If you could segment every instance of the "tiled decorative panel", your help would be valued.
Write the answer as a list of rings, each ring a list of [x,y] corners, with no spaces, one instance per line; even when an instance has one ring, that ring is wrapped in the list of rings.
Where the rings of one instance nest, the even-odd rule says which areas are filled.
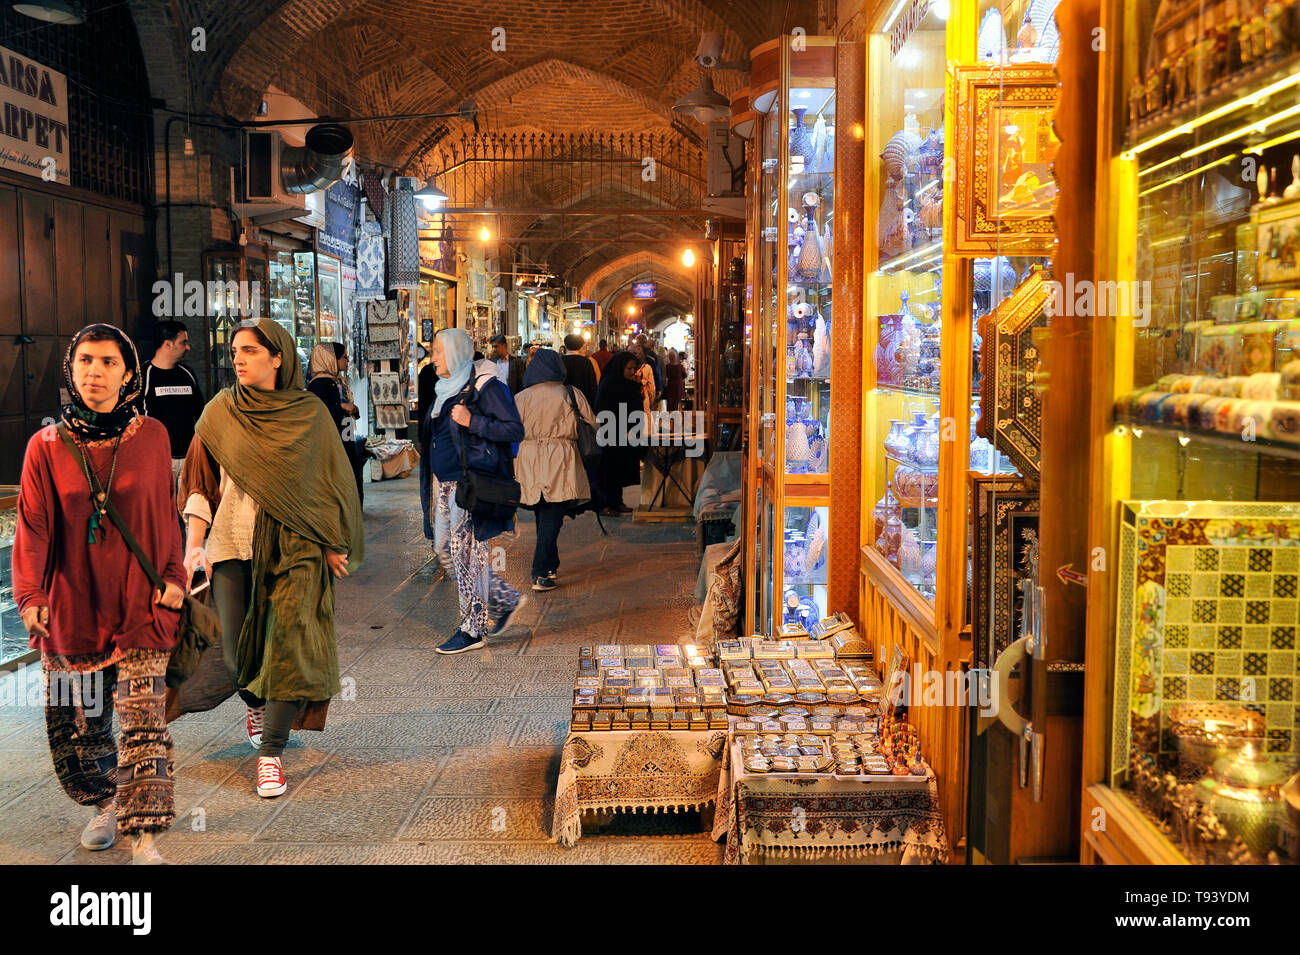
[[[1112,769],[1121,774],[1133,750],[1154,756],[1162,767],[1176,757],[1176,741],[1168,732],[1168,708],[1183,703],[1215,702],[1238,704],[1264,715],[1268,752],[1300,752],[1296,686],[1300,680],[1296,650],[1300,593],[1300,505],[1251,502],[1130,501],[1124,503],[1121,545]]]

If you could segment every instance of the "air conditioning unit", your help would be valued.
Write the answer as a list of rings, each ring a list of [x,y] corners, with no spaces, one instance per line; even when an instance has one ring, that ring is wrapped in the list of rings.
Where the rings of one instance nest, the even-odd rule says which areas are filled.
[[[352,148],[353,138],[349,130],[337,124],[320,124],[309,129],[303,147],[286,144],[277,130],[249,130],[244,133],[240,170],[232,185],[232,207],[237,217],[250,219],[256,224],[264,224],[291,219],[314,228],[324,227],[323,190],[340,178],[344,160]]]

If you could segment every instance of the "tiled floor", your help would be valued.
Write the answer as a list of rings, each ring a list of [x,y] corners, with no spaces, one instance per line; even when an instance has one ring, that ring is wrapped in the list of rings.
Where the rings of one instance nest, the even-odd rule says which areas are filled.
[[[637,524],[627,518],[605,519],[610,535],[602,536],[591,514],[566,524],[561,536],[561,588],[547,594],[533,594],[518,623],[478,652],[443,658],[432,651],[455,627],[456,591],[433,560],[422,533],[414,478],[366,487],[367,558],[364,566],[338,588],[337,617],[345,696],[332,703],[325,732],[296,734],[284,761],[290,791],[274,801],[253,794],[254,754],[242,734],[243,706],[236,700],[172,724],[177,766],[177,822],[159,844],[173,863],[717,863],[721,849],[709,841],[699,813],[623,816],[568,851],[548,842],[560,750],[565,732],[577,644],[604,642],[687,642],[697,563],[692,524]],[[24,690],[38,670],[0,676],[0,863],[123,864],[130,858],[126,847],[93,854],[78,847],[79,833],[90,814],[67,799],[52,774],[40,705],[27,705]],[[534,538],[531,514],[523,516],[520,540],[500,540],[508,578],[518,586],[526,580]]]

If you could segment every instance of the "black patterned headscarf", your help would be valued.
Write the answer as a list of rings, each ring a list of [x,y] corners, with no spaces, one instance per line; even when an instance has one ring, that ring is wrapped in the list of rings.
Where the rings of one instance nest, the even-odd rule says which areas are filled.
[[[66,386],[71,399],[70,403],[62,406],[61,417],[64,424],[77,436],[88,441],[111,439],[120,435],[136,416],[138,412],[136,405],[142,391],[142,379],[137,351],[133,343],[120,329],[108,324],[93,324],[82,329],[75,335],[66,352],[63,368]],[[93,334],[95,340],[112,340],[118,344],[127,370],[132,376],[122,387],[116,407],[110,412],[95,412],[85,402],[75,385],[73,374],[73,358],[80,343]]]

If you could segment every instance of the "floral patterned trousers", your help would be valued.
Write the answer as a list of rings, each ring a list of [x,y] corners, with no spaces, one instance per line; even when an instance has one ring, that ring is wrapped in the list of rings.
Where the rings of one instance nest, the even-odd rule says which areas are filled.
[[[437,519],[446,520],[449,528],[450,548],[459,599],[460,620],[459,628],[474,637],[486,637],[500,618],[510,613],[518,604],[521,594],[491,570],[490,552],[487,544],[474,538],[472,517],[457,504],[455,498],[457,482],[445,481],[437,485]]]
[[[165,831],[174,820],[173,744],[165,718],[165,674],[170,652],[163,650],[127,650],[117,663],[93,672],[68,672],[43,667],[47,735],[56,774],[69,797],[83,806],[95,805],[115,796],[119,831],[127,835]],[[112,725],[115,709],[120,727],[120,740],[113,740]]]

